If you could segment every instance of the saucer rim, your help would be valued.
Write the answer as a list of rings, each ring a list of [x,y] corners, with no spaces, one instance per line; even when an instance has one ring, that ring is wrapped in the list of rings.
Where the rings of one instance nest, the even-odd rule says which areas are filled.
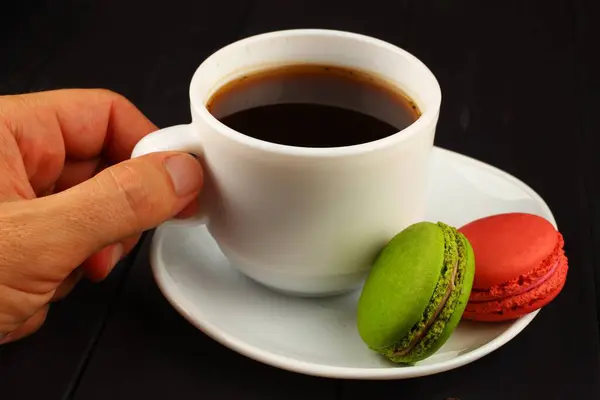
[[[164,296],[175,309],[190,323],[202,332],[224,346],[256,361],[285,370],[312,376],[341,379],[385,380],[400,379],[407,379],[435,374],[451,370],[473,362],[487,355],[501,347],[519,334],[537,315],[542,310],[537,310],[514,321],[510,327],[499,336],[477,348],[454,358],[433,364],[384,368],[385,367],[359,368],[334,366],[298,360],[284,355],[274,353],[261,347],[255,346],[226,333],[211,323],[208,319],[204,319],[196,313],[192,314],[176,297],[167,287],[169,280],[172,285],[176,285],[164,267],[160,267],[160,253],[165,232],[168,222],[157,228],[152,239],[150,254],[150,263],[155,282]],[[538,202],[547,215],[547,219],[558,229],[555,219],[549,207],[540,195],[535,192],[531,187],[512,175],[496,167],[468,156],[449,150],[435,146],[432,150],[440,152],[446,157],[473,165],[476,169],[483,169],[511,182],[522,189]]]

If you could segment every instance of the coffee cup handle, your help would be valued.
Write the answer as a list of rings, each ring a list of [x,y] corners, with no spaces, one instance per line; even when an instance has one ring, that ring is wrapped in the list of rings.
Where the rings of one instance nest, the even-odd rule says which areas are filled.
[[[200,139],[198,133],[194,130],[193,123],[188,124],[184,124],[167,127],[153,132],[145,136],[137,143],[132,152],[131,159],[151,153],[167,151],[178,151],[190,153],[200,158],[203,152],[203,147]],[[197,225],[206,223],[207,216],[201,210],[200,213],[190,218],[184,219],[172,219],[166,222],[175,225],[181,225],[186,226]]]

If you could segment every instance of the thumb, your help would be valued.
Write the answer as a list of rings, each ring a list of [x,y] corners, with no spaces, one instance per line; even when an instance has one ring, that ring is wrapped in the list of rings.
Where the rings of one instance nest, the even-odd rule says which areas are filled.
[[[162,152],[131,159],[105,169],[89,180],[60,193],[30,201],[28,207],[30,214],[43,223],[31,224],[30,228],[44,231],[46,235],[41,232],[32,232],[32,238],[44,238],[39,241],[52,253],[52,258],[63,261],[69,260],[69,267],[74,268],[93,253],[110,244],[153,227],[174,216],[197,197],[203,181],[203,176],[200,164],[194,157],[185,153],[173,152]]]

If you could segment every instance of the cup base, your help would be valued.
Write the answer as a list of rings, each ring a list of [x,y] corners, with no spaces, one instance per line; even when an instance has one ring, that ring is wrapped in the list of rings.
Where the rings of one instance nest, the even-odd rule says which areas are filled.
[[[339,296],[347,294],[352,292],[358,289],[361,285],[362,281],[358,284],[350,288],[347,288],[336,291],[320,292],[312,292],[287,290],[272,286],[266,283],[258,281],[250,276],[246,274],[244,274],[253,281],[262,286],[268,289],[281,294],[292,297],[307,298],[322,298]]]
[[[241,262],[233,255],[229,252],[222,249],[223,253],[232,266],[249,278],[261,285],[276,292],[295,297],[315,298],[336,296],[356,290],[362,285],[367,275],[368,271],[361,271],[356,273],[337,275],[304,276],[286,271],[279,271],[268,268],[263,268],[257,265],[249,265],[245,262]]]

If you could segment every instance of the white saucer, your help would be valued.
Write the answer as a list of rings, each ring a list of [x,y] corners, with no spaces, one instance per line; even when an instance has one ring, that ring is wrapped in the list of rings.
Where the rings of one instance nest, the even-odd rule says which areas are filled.
[[[359,291],[338,297],[313,299],[288,297],[265,288],[247,278],[229,265],[210,235],[203,226],[188,228],[165,223],[155,231],[151,253],[151,263],[157,283],[168,300],[185,318],[208,335],[228,347],[255,360],[281,368],[305,374],[328,377],[355,379],[398,379],[422,376],[441,372],[462,366],[478,359],[510,341],[533,320],[537,311],[521,318],[513,323],[481,324],[462,322],[447,343],[433,356],[413,366],[396,366],[369,350],[360,339],[355,324],[355,309]],[[535,192],[519,180],[495,168],[461,155],[435,147],[433,154],[428,205],[427,220],[444,222],[458,227],[471,220],[491,214],[514,211],[527,212],[539,215],[556,224],[549,208]]]

